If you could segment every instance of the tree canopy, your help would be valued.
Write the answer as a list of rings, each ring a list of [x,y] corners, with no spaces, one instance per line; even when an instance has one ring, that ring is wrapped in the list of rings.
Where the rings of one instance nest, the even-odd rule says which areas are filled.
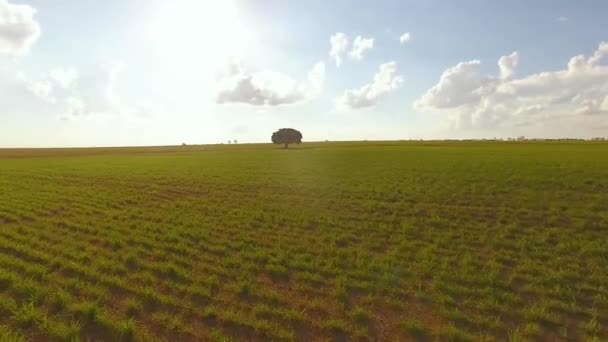
[[[274,144],[283,144],[284,148],[288,148],[288,144],[301,144],[302,136],[301,132],[291,128],[282,128],[277,131],[273,133],[271,139]]]

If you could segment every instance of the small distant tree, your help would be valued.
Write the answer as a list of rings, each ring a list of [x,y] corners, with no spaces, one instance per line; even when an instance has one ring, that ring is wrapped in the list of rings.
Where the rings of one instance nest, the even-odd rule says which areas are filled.
[[[233,142],[233,144],[238,144],[238,140],[236,139],[234,139]]]
[[[291,128],[283,128],[273,133],[271,139],[274,144],[283,144],[285,149],[287,149],[289,144],[301,144],[302,136],[301,132]]]

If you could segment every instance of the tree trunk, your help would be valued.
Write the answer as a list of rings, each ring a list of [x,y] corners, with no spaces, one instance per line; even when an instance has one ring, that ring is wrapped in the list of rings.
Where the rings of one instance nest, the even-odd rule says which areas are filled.
[[[285,143],[284,145],[284,149],[288,149],[288,143]]]

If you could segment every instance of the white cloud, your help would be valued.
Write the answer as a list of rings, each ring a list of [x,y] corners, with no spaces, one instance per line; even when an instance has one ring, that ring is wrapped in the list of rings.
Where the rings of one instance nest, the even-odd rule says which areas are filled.
[[[342,64],[342,55],[348,50],[349,40],[347,35],[343,33],[339,32],[334,34],[330,38],[331,49],[330,50],[329,55],[335,62],[338,67]]]
[[[125,64],[121,62],[103,64],[96,70],[83,73],[84,77],[80,78],[80,72],[74,68],[55,68],[43,73],[41,77],[33,77],[22,71],[15,70],[15,64],[10,68],[4,68],[0,64],[0,94],[5,95],[0,97],[0,107],[18,111],[21,107],[29,110],[55,114],[61,120],[82,119],[94,119],[98,118],[111,119],[139,119],[150,115],[150,108],[129,104],[121,98],[120,75],[125,69]],[[42,101],[33,101],[38,98]]]
[[[415,101],[414,108],[423,111],[435,111],[452,113],[460,127],[478,127],[531,125],[549,121],[555,118],[565,118],[579,115],[608,114],[605,103],[608,92],[608,66],[602,63],[608,55],[608,44],[603,41],[591,57],[579,55],[571,58],[564,70],[541,72],[517,79],[510,78],[516,66],[517,53],[501,57],[499,64],[500,76],[481,76],[479,72],[480,61],[463,62],[445,71],[437,84]]]
[[[42,80],[36,82],[30,83],[26,86],[29,91],[37,97],[47,102],[51,103],[55,102],[55,98],[53,96],[53,86],[51,82],[47,80]]]
[[[608,56],[608,42],[601,42],[598,47],[597,49],[587,63],[592,64],[597,64],[599,63]]]
[[[57,101],[54,96],[54,91],[55,89],[53,83],[49,80],[45,78],[38,80],[32,80],[28,78],[27,74],[21,71],[15,72],[15,82],[14,86],[19,89],[25,89],[25,90],[39,99],[49,103],[53,103]]]
[[[568,22],[569,20],[569,18],[564,16],[559,16],[561,17],[557,17],[556,20],[559,22]]]
[[[606,96],[602,102],[601,107],[600,105],[600,110],[608,112],[608,95],[606,95]]]
[[[354,40],[352,49],[349,55],[354,59],[359,60],[363,59],[365,53],[370,50],[374,47],[374,38],[364,38],[361,36],[357,36]]]
[[[116,88],[118,83],[119,77],[124,71],[126,67],[125,63],[120,61],[116,61],[107,64],[103,66],[106,78],[104,87],[103,92],[105,99],[110,106],[118,107],[121,106],[121,100]]]
[[[515,111],[514,114],[516,116],[522,116],[539,113],[539,112],[543,111],[547,107],[537,104],[531,104],[533,105],[522,106]]]
[[[20,83],[22,83],[26,81],[27,80],[27,76],[26,73],[22,71],[19,71],[15,73],[15,80]]]
[[[84,102],[82,99],[74,97],[69,97],[65,99],[66,111],[59,116],[59,120],[70,120],[79,117],[86,116],[86,107]]]
[[[356,109],[374,106],[381,97],[399,88],[403,82],[403,77],[396,75],[397,63],[393,61],[387,63],[381,64],[371,83],[365,85],[359,88],[347,90],[337,101],[338,107],[350,109]]]
[[[75,68],[55,68],[46,73],[43,77],[37,80],[30,79],[25,72],[21,71],[16,72],[15,80],[17,86],[25,89],[38,98],[50,103],[54,103],[57,101],[56,97],[60,97],[71,90],[75,85],[79,74]]]
[[[40,25],[34,18],[37,10],[28,5],[21,5],[9,3],[7,0],[0,0],[0,54],[5,54],[17,56],[27,55],[31,47],[37,40],[40,35]]]
[[[400,36],[399,40],[401,44],[404,44],[410,41],[411,39],[411,34],[409,32],[405,32]]]
[[[312,95],[315,96],[319,95],[323,90],[324,85],[325,81],[326,70],[324,62],[318,62],[308,74],[308,80],[310,84],[311,92]]]
[[[297,82],[283,74],[272,71],[263,71],[251,73],[245,70],[236,63],[229,64],[225,73],[218,79],[218,90],[216,98],[216,102],[220,104],[233,103],[239,103],[260,106],[276,106],[297,103],[318,96],[322,90],[325,77],[325,64],[322,62],[318,62],[309,73],[307,81]]]
[[[126,71],[126,64],[120,61],[113,61],[101,65],[97,71],[89,74],[82,78],[82,80],[78,77],[79,73],[70,71],[61,73],[63,77],[60,82],[65,81],[63,85],[70,85],[63,90],[64,95],[63,100],[58,104],[62,104],[62,111],[58,118],[62,120],[69,120],[89,118],[104,118],[109,119],[113,118],[134,119],[140,118],[148,115],[148,111],[140,106],[125,103],[121,95],[120,88],[121,75]]]
[[[142,118],[149,117],[150,113],[148,106],[133,103],[124,99],[121,90],[121,81],[123,73],[127,71],[127,65],[121,61],[112,61],[102,65],[98,73],[92,77],[80,87],[76,93],[81,95],[76,97],[80,99],[84,105],[83,114],[93,117],[97,117],[131,119],[137,120]]]
[[[513,53],[507,56],[503,56],[499,59],[498,64],[500,72],[500,77],[503,79],[507,79],[511,77],[514,73],[518,65],[519,61],[519,56],[517,52],[513,52]]]
[[[416,108],[421,109],[431,108],[434,109],[452,108],[471,103],[477,103],[481,95],[480,90],[485,81],[480,77],[479,72],[481,62],[478,59],[465,62],[461,62],[443,72],[438,83],[427,91],[415,104]]]
[[[56,68],[49,71],[49,78],[55,82],[58,86],[64,89],[71,88],[75,86],[79,77],[78,72],[76,68],[70,67],[72,68]]]

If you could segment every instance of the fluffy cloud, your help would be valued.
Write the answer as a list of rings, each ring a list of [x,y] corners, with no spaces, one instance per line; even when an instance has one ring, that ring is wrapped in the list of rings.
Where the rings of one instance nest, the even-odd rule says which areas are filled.
[[[482,85],[489,82],[491,80],[485,80],[480,77],[479,71],[481,62],[478,59],[459,63],[443,72],[438,83],[427,91],[415,104],[418,109],[437,109],[452,108],[471,103],[475,103],[479,101],[481,94]]]
[[[48,72],[48,79],[53,81],[57,85],[57,89],[61,96],[57,104],[60,108],[59,120],[73,120],[96,116],[109,118],[118,116],[127,117],[139,117],[147,113],[140,107],[127,104],[121,99],[119,88],[121,75],[126,69],[126,65],[122,62],[110,62],[100,66],[98,70],[89,74],[80,81],[78,69],[70,68],[57,68]]]
[[[415,108],[422,111],[446,111],[457,115],[458,126],[464,127],[517,126],[537,123],[557,117],[570,117],[578,115],[608,114],[605,104],[608,91],[608,66],[603,63],[608,55],[608,43],[602,42],[591,57],[580,55],[571,58],[564,70],[535,73],[519,79],[511,78],[517,66],[518,58],[517,53],[501,57],[498,64],[500,73],[498,77],[479,75],[480,62],[476,60],[467,62],[462,62],[446,70],[441,76],[438,83],[421,96],[414,104]]]
[[[53,92],[54,88],[51,82],[47,80],[40,80],[42,81],[33,82],[26,85],[27,90],[28,90],[37,97],[44,101],[52,103],[56,101],[53,96]]]
[[[264,71],[252,73],[245,70],[237,63],[232,63],[228,65],[225,73],[221,75],[218,81],[218,90],[216,98],[216,102],[220,104],[233,103],[239,103],[260,106],[277,106],[281,105],[292,104],[317,96],[322,90],[325,78],[325,66],[323,62],[318,62],[309,73],[306,81],[296,82],[286,75],[272,71]]]
[[[74,68],[55,68],[46,73],[41,79],[30,79],[26,73],[17,71],[16,76],[17,85],[25,89],[38,98],[46,102],[52,103],[56,103],[55,92],[64,93],[73,88],[74,88],[78,78],[78,71]]]
[[[411,37],[411,34],[409,32],[405,32],[407,33],[403,33],[400,37],[399,40],[401,44],[404,44],[410,41]]]
[[[310,86],[310,91],[312,96],[318,96],[322,91],[324,86],[326,70],[325,69],[325,63],[319,61],[308,74],[308,79]]]
[[[354,40],[352,49],[349,55],[354,59],[359,60],[363,60],[364,55],[367,51],[372,49],[374,45],[374,38],[364,38],[361,36],[357,36]]]
[[[49,78],[55,82],[58,86],[64,89],[68,89],[69,88],[74,87],[77,82],[79,76],[78,72],[76,68],[70,67],[72,68],[56,68],[49,71]]]
[[[340,33],[336,33],[330,37],[330,42],[331,48],[329,54],[330,58],[332,58],[335,62],[338,67],[342,64],[342,55],[347,51],[349,43],[348,35],[338,32]]]
[[[35,80],[30,79],[26,73],[20,71],[15,73],[15,83],[12,85],[17,89],[26,90],[29,94],[34,95],[38,99],[50,103],[55,103],[56,101],[54,96],[55,88],[53,82],[47,78]]]
[[[73,97],[69,97],[64,100],[66,109],[65,112],[58,116],[60,120],[69,120],[73,119],[77,117],[81,117],[87,114],[85,104],[83,100],[79,98]]]
[[[5,95],[0,97],[0,107],[17,111],[21,108],[27,108],[32,111],[53,112],[57,114],[57,119],[66,120],[98,117],[108,119],[116,118],[137,119],[149,116],[150,109],[126,103],[121,97],[121,76],[125,69],[125,64],[120,62],[102,64],[98,69],[83,73],[84,77],[80,78],[80,72],[74,68],[54,68],[36,77],[14,69],[17,64],[9,65],[0,65],[0,94]]]
[[[72,92],[72,96],[67,98],[65,102],[66,106],[66,112],[59,118],[76,118],[86,116],[96,116],[109,118],[116,117],[120,117],[130,119],[137,119],[149,116],[149,110],[139,105],[134,105],[125,101],[122,97],[120,86],[121,84],[121,78],[126,69],[126,63],[119,61],[104,63],[96,73],[79,83],[79,87]]]
[[[608,112],[608,95],[606,95],[606,96],[602,102],[601,107],[600,105],[600,110]]]
[[[403,77],[396,75],[397,66],[396,62],[392,61],[387,63],[381,64],[371,83],[365,85],[357,89],[347,90],[337,101],[338,106],[342,108],[352,109],[356,109],[374,106],[381,97],[391,92],[400,87],[403,82]]]
[[[121,101],[120,96],[116,88],[117,88],[118,81],[120,76],[124,71],[126,67],[125,63],[120,61],[109,63],[103,66],[104,76],[103,88],[103,92],[104,99],[109,107],[121,107]]]
[[[498,64],[500,72],[500,77],[503,79],[507,79],[511,77],[515,71],[518,65],[519,61],[519,56],[517,52],[513,52],[513,53],[507,56],[503,56],[499,59]]]
[[[32,6],[12,4],[5,0],[0,0],[0,54],[6,54],[18,56],[27,54],[40,35],[40,25],[34,18],[36,11]]]

